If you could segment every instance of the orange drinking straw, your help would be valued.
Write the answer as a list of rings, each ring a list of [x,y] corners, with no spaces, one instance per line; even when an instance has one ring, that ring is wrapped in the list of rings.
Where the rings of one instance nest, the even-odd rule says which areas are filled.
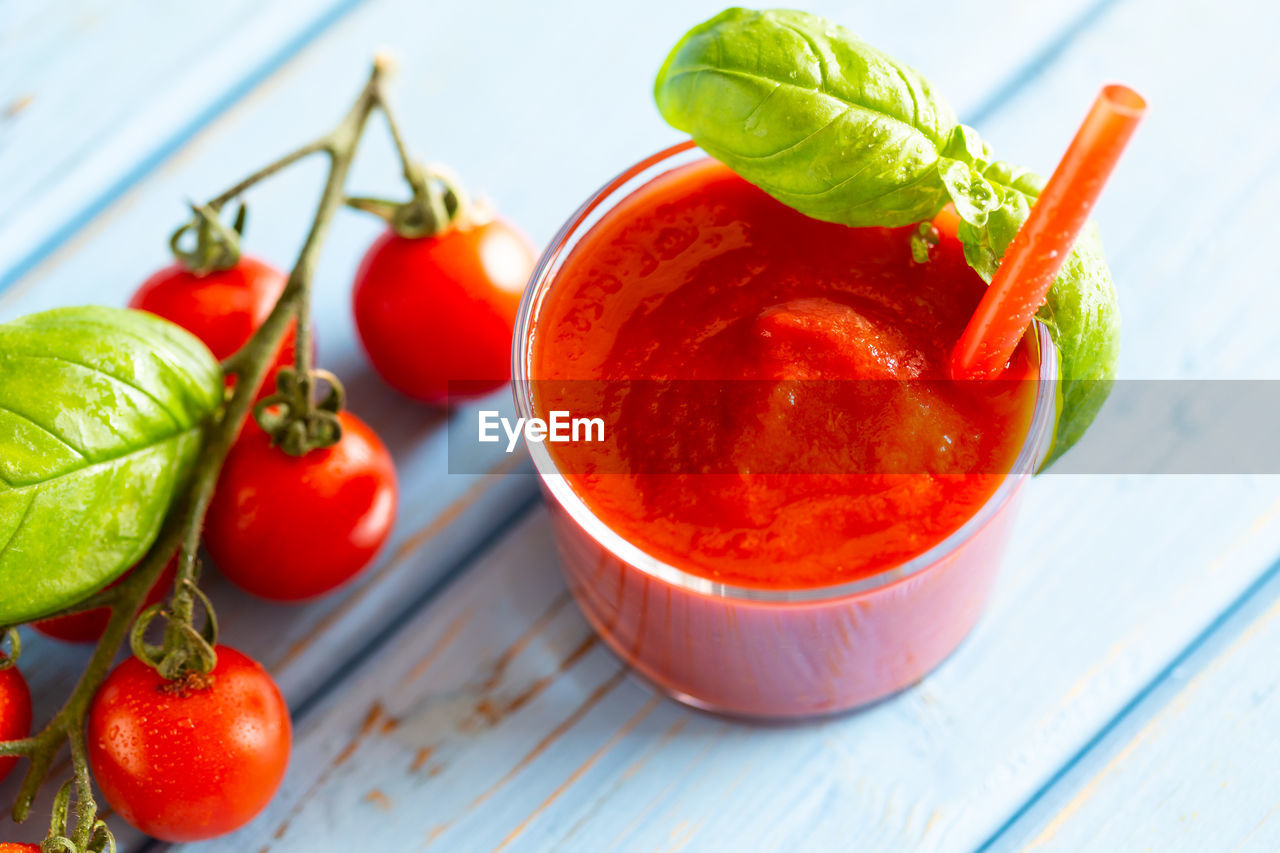
[[[1000,375],[1035,314],[1042,304],[1057,272],[1065,260],[1111,172],[1146,109],[1146,102],[1138,93],[1122,85],[1104,86],[1062,159],[1008,249],[980,303],[952,354],[950,372],[953,379],[992,379]]]

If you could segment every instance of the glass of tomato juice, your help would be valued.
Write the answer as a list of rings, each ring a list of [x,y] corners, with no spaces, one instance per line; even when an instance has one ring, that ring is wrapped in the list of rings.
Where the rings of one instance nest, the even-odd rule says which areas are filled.
[[[848,418],[846,446],[821,449],[834,469],[817,474],[781,473],[788,462],[813,454],[806,423],[815,406],[796,410],[793,392],[782,400],[771,378],[891,379],[928,377],[943,362],[985,286],[966,266],[958,242],[945,223],[929,263],[910,260],[909,229],[852,229],[808,219],[764,195],[686,142],[650,156],[606,184],[567,221],[541,258],[520,308],[512,350],[518,415],[547,417],[542,380],[725,380],[712,389],[675,407],[694,420],[662,425],[638,423],[644,404],[627,410],[616,393],[579,394],[576,403],[611,410],[610,428],[624,433],[610,448],[573,453],[542,442],[528,446],[548,502],[569,588],[594,629],[634,671],[680,701],[710,711],[757,718],[802,718],[844,711],[881,699],[916,683],[956,648],[978,620],[1009,537],[1022,486],[1046,453],[1053,429],[1056,361],[1046,330],[1034,326],[1008,370],[1025,381],[987,421],[958,422],[949,402],[933,396],[895,422],[877,425]],[[991,466],[977,473],[926,474],[959,434],[993,434],[976,452]],[[887,448],[914,460],[906,473],[865,478],[840,472],[848,460],[883,459]],[[677,467],[632,472],[654,462]],[[708,433],[691,442],[700,423]]]

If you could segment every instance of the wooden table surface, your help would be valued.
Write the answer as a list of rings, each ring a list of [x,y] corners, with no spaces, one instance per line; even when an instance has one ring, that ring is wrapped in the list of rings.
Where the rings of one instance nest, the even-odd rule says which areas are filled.
[[[546,519],[524,459],[483,475],[448,474],[442,416],[399,399],[373,376],[355,345],[348,303],[353,267],[378,228],[368,218],[343,213],[321,263],[316,304],[321,361],[353,387],[351,406],[389,441],[404,496],[395,536],[372,571],[337,596],[305,607],[270,607],[213,581],[225,638],[271,667],[296,713],[295,749],[288,777],[271,807],[243,831],[191,851],[488,850],[1280,850],[1280,479],[1263,477],[1045,476],[1031,484],[1004,572],[983,622],[957,654],[915,688],[863,712],[814,724],[747,726],[687,710],[641,686],[593,636],[563,589]],[[193,7],[154,0],[0,4],[0,320],[70,302],[119,304],[165,256],[165,240],[188,198],[202,198],[338,119],[379,47],[400,57],[396,95],[407,133],[420,153],[451,164],[542,244],[587,194],[623,166],[677,139],[651,106],[651,78],[674,38],[719,7],[705,0],[486,2],[225,0]],[[1100,83],[1121,79],[1147,94],[1152,109],[1097,211],[1126,316],[1122,375],[1135,379],[1280,377],[1274,199],[1280,194],[1280,7],[1258,0],[999,0],[902,4],[816,1],[810,5],[923,71],[1003,157],[1049,171]],[[249,249],[287,266],[298,246],[322,173],[313,163],[251,193]],[[23,661],[42,713],[67,692],[87,652],[28,634]],[[375,133],[352,177],[359,192],[398,191],[393,149]],[[44,818],[0,836],[35,837]],[[140,851],[149,842],[121,830],[122,847]]]

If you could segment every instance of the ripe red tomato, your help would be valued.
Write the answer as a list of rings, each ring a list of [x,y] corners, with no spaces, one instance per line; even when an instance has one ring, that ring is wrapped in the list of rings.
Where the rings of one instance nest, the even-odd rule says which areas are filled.
[[[35,629],[46,636],[72,643],[92,643],[97,641],[106,629],[110,616],[108,607],[32,623]],[[176,577],[177,561],[176,555],[166,566],[146,597],[141,609],[146,608],[163,600],[171,588]],[[123,582],[134,571],[131,569],[106,587],[111,588]]]
[[[15,666],[0,671],[0,740],[16,740],[29,736],[32,717],[32,711],[30,691],[24,678]],[[0,758],[0,780],[4,779],[12,770],[17,761],[16,757]]]
[[[528,238],[500,218],[479,224],[455,226],[435,237],[408,239],[388,230],[369,248],[356,275],[353,299],[355,320],[361,341],[374,367],[389,384],[414,399],[443,404],[450,394],[449,381],[466,381],[468,395],[477,395],[498,387],[509,379],[511,344],[517,307],[536,260],[536,251]]]
[[[218,569],[231,581],[254,595],[277,601],[297,601],[321,595],[343,584],[369,564],[393,527],[397,502],[397,485],[392,457],[376,434],[357,417],[346,411],[339,413],[343,436],[336,445],[295,457],[271,446],[268,435],[251,418],[226,459],[206,520],[205,543]]]
[[[287,707],[275,682],[259,664],[232,648],[217,645],[217,664],[204,683],[169,683],[137,658],[125,659],[102,684],[91,703],[88,719],[88,753],[93,775],[109,805],[135,828],[169,843],[199,841],[230,833],[247,823],[268,804],[285,774],[291,746],[291,725]]]
[[[7,842],[0,842],[0,853],[40,853],[41,849],[40,845],[29,843]]]
[[[218,360],[226,359],[243,346],[267,317],[286,286],[286,274],[261,261],[243,255],[234,267],[201,275],[194,274],[180,264],[173,264],[155,273],[143,283],[130,300],[129,307],[148,311],[176,323],[201,339]],[[294,362],[294,329],[290,328],[263,385],[261,396],[274,391],[276,369]]]

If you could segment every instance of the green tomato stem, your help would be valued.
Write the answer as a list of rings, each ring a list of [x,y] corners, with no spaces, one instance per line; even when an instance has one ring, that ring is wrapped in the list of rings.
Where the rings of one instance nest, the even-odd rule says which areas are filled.
[[[345,196],[344,189],[349,170],[369,116],[382,99],[382,82],[387,66],[386,60],[376,59],[369,81],[357,101],[339,125],[322,141],[324,150],[330,157],[330,169],[314,219],[282,297],[272,315],[282,314],[291,309],[297,320],[295,362],[297,381],[301,383],[308,414],[315,412],[312,370],[312,334],[310,312],[310,287],[318,262],[319,252],[337,210],[342,206]],[[243,383],[254,388],[262,381],[260,376]],[[264,374],[269,361],[260,364]]]
[[[465,189],[452,173],[440,167],[426,167],[412,156],[386,93],[379,90],[375,105],[383,114],[401,165],[403,176],[411,191],[412,197],[407,203],[379,198],[351,197],[346,199],[347,206],[381,217],[401,236],[412,239],[427,238],[439,235],[458,221],[468,222],[471,204]]]
[[[178,668],[193,661],[189,648],[199,569],[196,557],[203,522],[223,464],[253,406],[254,399],[293,320],[297,322],[297,374],[310,392],[311,380],[310,290],[322,244],[337,209],[345,203],[344,184],[370,113],[383,102],[382,84],[389,64],[380,58],[353,107],[333,131],[259,170],[208,203],[215,210],[257,182],[320,150],[329,155],[329,174],[309,232],[283,292],[269,316],[242,349],[224,363],[224,372],[237,378],[235,388],[220,415],[210,425],[187,490],[170,511],[153,546],[140,564],[118,585],[98,593],[56,615],[66,615],[100,607],[111,608],[108,623],[70,698],[39,733],[24,739],[0,743],[0,756],[26,756],[30,761],[13,812],[14,821],[25,821],[37,792],[64,743],[70,744],[77,803],[75,842],[82,851],[92,843],[99,826],[87,761],[84,727],[90,702],[107,674],[145,598],[174,554],[179,553],[178,573],[167,615],[164,654],[178,656]]]
[[[325,149],[326,138],[320,138],[298,148],[252,173],[236,184],[213,198],[207,204],[210,209],[218,211],[230,201],[241,195],[253,186],[311,155],[319,152]]]
[[[13,812],[14,821],[26,820],[35,796],[64,742],[75,732],[81,733],[90,701],[109,671],[134,615],[178,547],[183,525],[189,516],[186,512],[171,513],[150,552],[126,580],[112,589],[111,614],[107,626],[69,699],[39,733],[25,740],[0,743],[0,755],[25,755],[30,761]],[[87,763],[73,751],[72,759],[77,777],[88,778]],[[90,788],[87,801],[93,803]]]
[[[82,727],[76,726],[68,731],[68,735],[74,770],[76,802],[76,826],[72,839],[80,850],[87,849],[92,839],[97,821],[98,808],[93,795],[88,763],[84,732]]]
[[[282,294],[268,317],[232,360],[238,382],[222,417],[207,439],[193,475],[191,522],[185,526],[165,645],[172,653],[182,654],[194,608],[192,591],[198,581],[199,566],[196,557],[201,529],[223,463],[251,409],[257,389],[261,386],[287,331],[290,321],[296,321],[296,373],[305,390],[308,405],[315,405],[311,395],[311,355],[310,292],[320,250],[336,211],[343,202],[345,182],[367,119],[379,99],[386,64],[376,61],[370,78],[351,110],[331,133],[304,148],[327,152],[330,162],[328,177],[310,230]]]

